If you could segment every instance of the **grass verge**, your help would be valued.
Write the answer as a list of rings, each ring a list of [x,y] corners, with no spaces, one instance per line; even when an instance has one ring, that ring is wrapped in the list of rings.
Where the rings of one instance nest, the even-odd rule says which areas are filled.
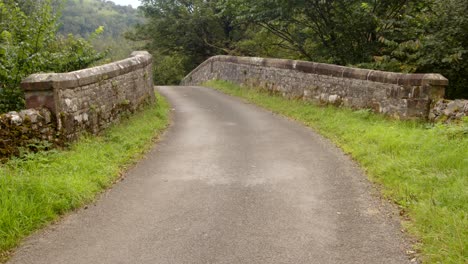
[[[308,102],[296,100],[288,100],[281,97],[269,95],[256,89],[246,88],[224,81],[211,81],[204,84],[231,95],[237,96],[280,114],[297,120],[314,129],[334,142],[361,164],[371,180],[381,186],[384,196],[394,201],[402,210],[405,226],[409,232],[417,237],[421,241],[416,246],[424,263],[467,263],[468,229],[468,122],[458,125],[449,126],[443,125],[432,125],[427,123],[392,120],[365,110],[353,111],[345,108],[321,107]]]
[[[66,212],[80,207],[85,204],[93,201],[98,193],[110,186],[120,177],[122,171],[137,160],[148,150],[153,146],[154,139],[165,129],[168,123],[169,106],[166,100],[157,94],[158,106],[150,106],[110,128],[101,136],[85,136],[71,145],[70,149],[62,151],[57,150],[29,155],[22,159],[15,158],[0,167],[0,263],[8,258],[8,251],[17,246],[20,240],[32,232],[46,225]]]

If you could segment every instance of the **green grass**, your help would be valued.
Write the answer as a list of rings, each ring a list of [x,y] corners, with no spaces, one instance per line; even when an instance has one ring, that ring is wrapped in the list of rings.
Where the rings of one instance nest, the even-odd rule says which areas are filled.
[[[451,126],[426,124],[428,123],[392,120],[365,110],[353,111],[349,109],[317,106],[311,103],[297,100],[289,100],[276,96],[272,96],[254,89],[245,88],[223,81],[209,81],[204,86],[212,87],[228,94],[244,98],[251,102],[285,116],[295,119],[314,129],[334,142],[361,164],[371,180],[381,186],[384,196],[398,204],[404,214],[404,227],[421,242],[415,245],[425,263],[468,263],[467,251],[468,237],[468,122]]]
[[[20,240],[32,232],[46,225],[68,211],[78,208],[93,201],[100,192],[113,184],[128,167],[140,158],[148,150],[153,146],[153,142],[168,124],[168,104],[163,97],[157,95],[158,106],[151,106],[110,128],[101,136],[84,136],[67,150],[59,151],[58,150],[28,155],[22,159],[15,158],[0,167],[0,263],[8,258],[8,251],[17,246]]]

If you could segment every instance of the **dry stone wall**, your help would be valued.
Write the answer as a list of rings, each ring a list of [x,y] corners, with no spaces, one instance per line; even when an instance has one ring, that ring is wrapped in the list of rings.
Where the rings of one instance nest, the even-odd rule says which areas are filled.
[[[28,109],[17,112],[15,111],[0,115],[0,161],[6,160],[10,156],[15,155],[19,155],[21,151],[35,151],[42,148],[46,148],[61,143],[60,136],[56,130],[56,124],[52,113],[46,108],[41,108],[37,109]]]
[[[449,122],[460,120],[468,116],[468,100],[463,100],[460,99],[456,100],[440,100],[432,107],[428,118],[432,121]]]
[[[131,58],[104,65],[68,73],[54,73],[34,74],[24,79],[21,85],[25,93],[26,104],[29,109],[0,115],[0,161],[4,160],[11,155],[17,155],[23,150],[37,150],[41,148],[57,145],[75,139],[84,132],[96,134],[126,114],[133,112],[146,104],[155,103],[152,75],[152,56],[144,51],[132,52]]]
[[[68,73],[58,73],[34,74],[26,78],[21,84],[25,94],[27,108],[46,107],[51,110],[57,121],[57,130],[61,132],[66,139],[74,139],[85,131],[95,134],[107,127],[112,123],[120,119],[122,114],[134,111],[146,103],[151,103],[155,101],[152,76],[152,56],[147,52],[133,52],[130,58],[101,66]]]
[[[403,119],[427,119],[432,105],[437,101],[443,98],[448,80],[439,74],[406,74],[353,68],[334,65],[292,60],[256,58],[248,57],[216,56],[207,60],[185,77],[182,82],[183,85],[197,85],[209,80],[216,79],[231,81],[238,84],[261,88],[291,98],[296,98],[347,107],[372,109],[377,112]]]

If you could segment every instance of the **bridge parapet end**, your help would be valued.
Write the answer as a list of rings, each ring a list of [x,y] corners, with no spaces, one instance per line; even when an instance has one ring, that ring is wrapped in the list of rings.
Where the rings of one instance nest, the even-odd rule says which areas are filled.
[[[152,57],[147,51],[137,51],[132,53],[129,58],[103,65],[67,73],[42,73],[30,75],[22,81],[21,86],[25,93],[26,107],[31,108],[46,107],[54,114],[58,123],[56,128],[67,137],[71,139],[75,138],[84,131],[92,133],[97,133],[118,119],[122,113],[137,110],[144,102],[155,102],[152,75]]]

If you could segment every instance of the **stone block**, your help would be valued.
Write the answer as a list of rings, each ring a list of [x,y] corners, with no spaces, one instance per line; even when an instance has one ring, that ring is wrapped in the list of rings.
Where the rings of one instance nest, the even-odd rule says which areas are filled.
[[[57,108],[55,100],[55,95],[53,91],[51,90],[42,90],[34,91],[36,90],[25,91],[25,95],[26,107],[29,108],[35,108],[46,107],[52,111],[55,112]]]

